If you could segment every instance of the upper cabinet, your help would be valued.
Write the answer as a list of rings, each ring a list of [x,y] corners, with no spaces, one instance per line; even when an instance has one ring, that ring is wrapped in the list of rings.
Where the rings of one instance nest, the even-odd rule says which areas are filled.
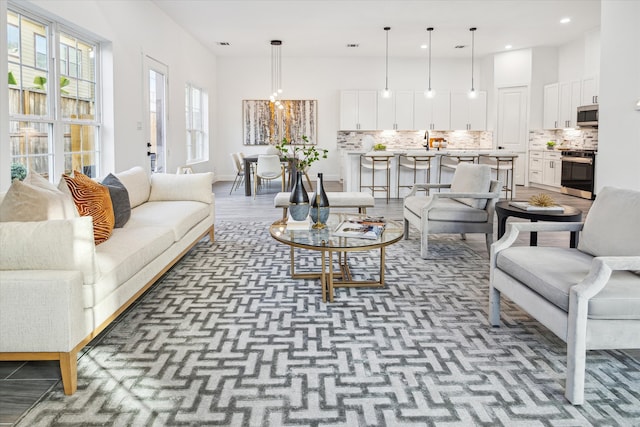
[[[599,78],[596,74],[592,76],[588,76],[583,78],[581,82],[581,100],[580,105],[584,105],[597,104],[598,101]]]
[[[476,98],[469,98],[467,92],[451,92],[450,118],[450,128],[453,130],[486,130],[487,126],[487,92],[478,90]]]
[[[340,116],[340,130],[376,130],[377,102],[377,91],[359,90],[348,90],[341,91]]]
[[[577,108],[581,103],[581,80],[573,80],[575,81],[561,82],[559,86],[560,86],[559,106],[558,127],[563,128],[571,128],[576,126],[577,112]]]
[[[393,91],[391,97],[387,98],[382,97],[381,92],[378,98],[377,130],[410,130],[414,129],[414,91]]]
[[[558,128],[559,114],[559,83],[544,85],[543,102],[543,129],[554,129]]]
[[[432,98],[427,98],[423,92],[414,92],[414,129],[435,130],[448,130],[450,127],[450,96],[449,92],[439,92]]]

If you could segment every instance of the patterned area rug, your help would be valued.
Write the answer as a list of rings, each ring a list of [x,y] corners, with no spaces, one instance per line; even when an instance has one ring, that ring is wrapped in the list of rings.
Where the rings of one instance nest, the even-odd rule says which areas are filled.
[[[144,426],[214,425],[237,426],[328,426],[541,425],[640,425],[640,363],[621,351],[589,352],[584,406],[575,408],[564,399],[565,344],[508,302],[504,302],[503,327],[491,328],[487,322],[488,261],[455,236],[434,236],[430,241],[431,260],[419,259],[419,241],[414,238],[387,247],[386,288],[338,288],[334,303],[322,303],[318,281],[289,279],[289,248],[269,237],[266,223],[219,222],[216,226],[216,243],[204,239],[91,346],[79,360],[78,393],[65,397],[60,386],[51,392],[20,421],[21,426],[83,425]],[[377,268],[377,251],[350,254],[352,269],[366,275]],[[302,250],[297,256],[300,268],[314,268],[318,254]]]

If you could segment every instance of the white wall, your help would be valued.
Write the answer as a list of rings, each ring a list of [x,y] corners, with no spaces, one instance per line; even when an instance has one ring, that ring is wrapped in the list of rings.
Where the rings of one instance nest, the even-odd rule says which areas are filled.
[[[596,166],[597,174],[597,189],[607,186],[614,186],[640,190],[640,169],[638,165],[640,158],[640,111],[636,111],[634,107],[640,98],[640,26],[637,21],[640,16],[640,1],[608,0],[601,3],[601,54],[599,99],[600,115],[598,154]]]
[[[311,175],[323,171],[326,180],[335,180],[339,178],[340,167],[336,143],[340,114],[339,108],[340,90],[361,89],[384,89],[385,69],[384,58],[286,58],[286,40],[282,49],[283,85],[283,99],[318,99],[318,142],[320,147],[329,149],[328,159],[322,160],[312,166]],[[217,103],[219,126],[217,130],[217,152],[221,154],[214,160],[220,179],[233,179],[234,174],[231,161],[228,153],[242,151],[248,155],[264,152],[266,146],[242,146],[242,100],[267,99],[270,88],[270,68],[269,47],[265,45],[265,56],[258,58],[219,57],[217,61],[218,91]],[[436,92],[452,90],[469,91],[471,82],[470,60],[432,60],[432,87]],[[390,58],[389,63],[389,90],[424,90],[427,86],[427,60]],[[476,85],[478,90],[487,90],[483,85],[483,64],[477,64],[476,69]]]
[[[169,153],[167,159],[167,170],[171,172],[186,162],[184,98],[184,88],[187,81],[199,86],[208,91],[212,100],[216,99],[216,58],[151,2],[147,0],[128,1],[124,0],[101,1],[97,0],[70,1],[66,0],[35,0],[22,2],[23,6],[67,23],[71,26],[94,34],[106,44],[107,58],[112,57],[112,62],[108,59],[103,72],[106,105],[105,126],[106,145],[115,145],[115,151],[108,150],[103,168],[105,172],[120,171],[136,165],[149,166],[146,151],[146,136],[137,126],[144,121],[142,59],[145,54],[169,66],[169,76],[167,146]],[[210,109],[210,126],[214,135],[217,126],[215,104]],[[213,171],[213,161],[193,166],[196,171]],[[0,167],[0,176],[9,176],[4,171],[6,161]],[[215,156],[214,141],[211,137],[211,156]],[[6,54],[0,61],[0,65],[6,69]]]

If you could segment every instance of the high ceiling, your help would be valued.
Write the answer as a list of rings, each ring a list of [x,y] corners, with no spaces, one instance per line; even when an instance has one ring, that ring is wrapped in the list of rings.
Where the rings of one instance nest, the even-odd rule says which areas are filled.
[[[419,45],[428,44],[427,27],[434,27],[432,34],[432,57],[460,58],[470,55],[471,35],[469,27],[478,27],[475,36],[475,56],[480,57],[505,50],[505,45],[510,44],[516,49],[538,46],[556,46],[581,38],[585,32],[600,27],[600,0],[389,0],[383,1],[366,0],[152,0],[178,24],[209,48],[216,56],[270,56],[270,39],[283,40],[282,57],[301,57],[346,56],[361,57],[385,55],[385,26],[389,26],[389,57],[419,57],[427,54]],[[571,23],[561,25],[560,18],[571,17]],[[358,44],[357,48],[349,48],[346,44]],[[456,44],[467,47],[456,49]],[[224,41],[230,46],[220,46]]]

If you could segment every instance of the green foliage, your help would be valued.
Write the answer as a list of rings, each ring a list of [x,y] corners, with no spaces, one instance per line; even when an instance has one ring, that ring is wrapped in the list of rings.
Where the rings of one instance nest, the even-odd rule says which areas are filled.
[[[24,165],[20,163],[12,163],[11,166],[11,180],[12,182],[15,178],[21,181],[26,177],[27,173],[27,171]]]
[[[47,78],[43,76],[36,76],[33,82],[35,86],[35,88],[42,90],[46,90],[45,86],[47,81]],[[69,85],[70,81],[67,77],[61,76],[60,79],[60,83],[61,93],[65,94],[69,93],[63,89],[65,87]]]
[[[385,151],[386,149],[386,145],[380,143],[373,145],[373,150],[376,151]]]
[[[302,171],[306,171],[313,163],[321,158],[327,159],[328,149],[317,149],[315,145],[303,145],[309,143],[308,137],[304,135],[300,138],[305,142],[302,144],[295,144],[288,141],[286,137],[282,139],[281,143],[275,146],[282,154],[285,160],[295,162],[297,170]]]
[[[17,85],[17,81],[16,81],[15,77],[11,71],[9,71],[8,74],[8,84],[11,85]]]

